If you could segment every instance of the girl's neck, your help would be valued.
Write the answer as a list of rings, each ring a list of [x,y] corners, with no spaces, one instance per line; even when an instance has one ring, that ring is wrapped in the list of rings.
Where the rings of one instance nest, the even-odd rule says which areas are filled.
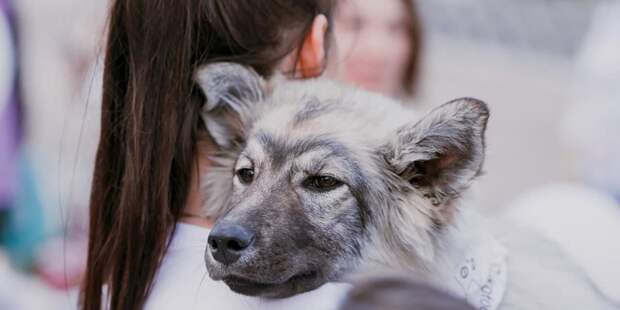
[[[204,155],[199,152],[198,165],[198,169],[194,169],[194,174],[192,177],[192,182],[187,199],[187,203],[183,211],[179,220],[181,222],[206,228],[212,228],[215,223],[214,219],[205,215],[204,206],[204,200],[200,191],[200,176],[201,172],[208,168],[209,164]],[[200,142],[198,147],[205,147]]]
[[[214,225],[214,219],[205,215],[204,216],[203,204],[203,200],[201,197],[198,184],[193,184],[190,191],[188,196],[188,200],[185,208],[182,213],[179,221],[184,223],[198,226],[211,229]]]

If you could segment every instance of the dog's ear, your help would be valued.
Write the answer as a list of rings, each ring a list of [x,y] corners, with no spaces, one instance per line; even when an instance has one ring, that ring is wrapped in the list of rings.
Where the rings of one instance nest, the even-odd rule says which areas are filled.
[[[202,90],[206,98],[201,114],[203,120],[209,133],[219,147],[228,148],[242,141],[252,117],[252,106],[263,99],[265,88],[265,82],[254,70],[238,64],[221,62],[206,65],[198,69],[195,74],[195,80]]]
[[[475,177],[480,174],[484,159],[485,145],[484,136],[489,114],[488,106],[479,100],[467,98],[462,98],[447,103],[435,109],[415,124],[402,127],[397,132],[393,140],[387,143],[382,149],[382,154],[392,171],[421,191],[423,195],[431,201],[433,205],[439,206],[459,196],[470,184]]]

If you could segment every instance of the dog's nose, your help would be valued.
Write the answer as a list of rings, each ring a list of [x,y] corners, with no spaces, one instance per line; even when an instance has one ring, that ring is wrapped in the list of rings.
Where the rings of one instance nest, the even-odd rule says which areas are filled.
[[[255,238],[255,234],[250,230],[240,225],[230,224],[223,224],[221,225],[217,225],[210,233],[208,239],[209,246],[214,259],[223,264],[228,265],[237,261],[252,244]]]

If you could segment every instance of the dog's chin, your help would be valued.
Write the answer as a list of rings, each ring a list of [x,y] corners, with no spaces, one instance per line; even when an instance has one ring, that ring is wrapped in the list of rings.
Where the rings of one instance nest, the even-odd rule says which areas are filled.
[[[297,274],[281,283],[275,283],[263,282],[259,280],[233,275],[225,276],[222,279],[230,289],[237,293],[250,296],[256,296],[270,298],[284,298],[313,290],[319,287],[327,281],[320,276],[318,272],[314,271],[310,271]]]

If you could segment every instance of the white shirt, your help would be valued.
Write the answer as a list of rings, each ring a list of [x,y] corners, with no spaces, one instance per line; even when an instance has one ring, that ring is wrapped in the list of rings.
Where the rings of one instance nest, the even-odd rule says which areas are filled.
[[[317,289],[309,292],[284,299],[268,299],[244,296],[233,292],[221,281],[214,281],[208,276],[204,261],[204,253],[209,230],[204,228],[188,224],[178,223],[168,251],[164,258],[154,282],[153,288],[144,309],[151,310],[182,309],[199,309],[203,310],[216,309],[244,310],[249,309],[263,309],[276,310],[280,309],[309,310],[324,310],[337,309],[351,286],[347,284],[328,283]]]

